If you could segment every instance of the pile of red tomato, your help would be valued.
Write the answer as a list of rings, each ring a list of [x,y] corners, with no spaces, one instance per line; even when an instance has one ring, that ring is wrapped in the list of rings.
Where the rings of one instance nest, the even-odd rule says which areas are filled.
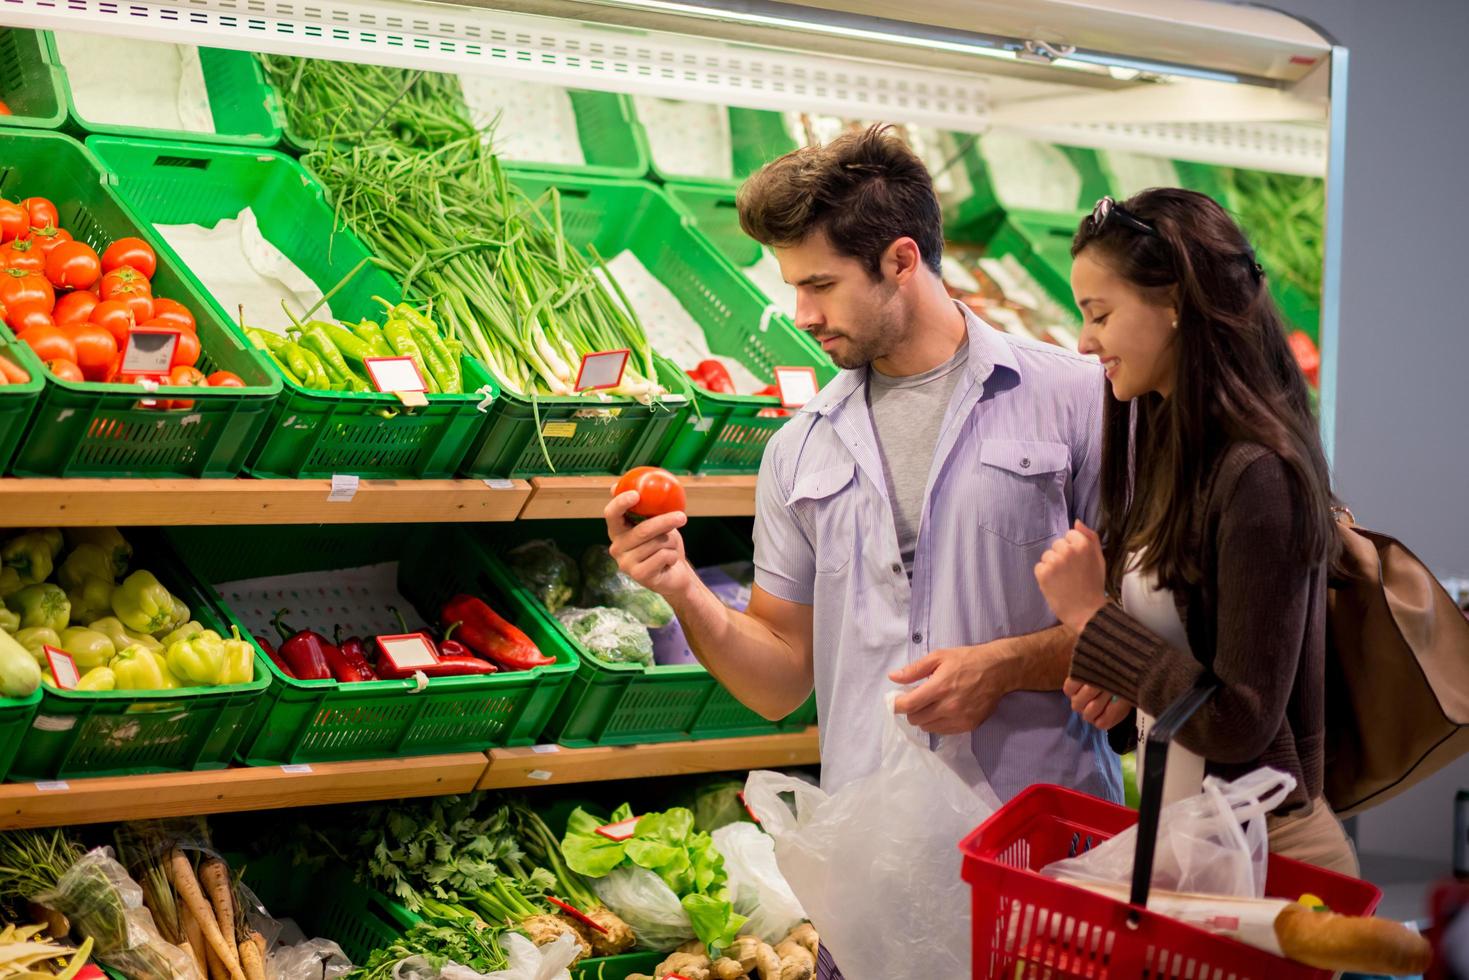
[[[708,359],[700,362],[695,368],[684,370],[689,378],[703,390],[719,394],[737,394],[735,387],[726,367],[717,359]],[[783,408],[763,408],[756,414],[760,417],[785,417],[789,415],[789,411]],[[758,396],[779,396],[779,391],[775,385],[769,385],[754,394]]]
[[[138,383],[143,379],[122,372],[123,351],[133,327],[172,329],[180,332],[168,376],[151,379],[160,384],[189,387],[245,385],[242,379],[228,370],[206,375],[195,367],[201,354],[194,316],[181,303],[153,295],[152,278],[156,269],[156,254],[142,239],[127,237],[115,240],[100,254],[61,227],[57,207],[46,198],[32,197],[16,203],[0,199],[0,317],[40,358],[55,377],[71,382]],[[189,408],[190,402],[156,402],[158,408]]]

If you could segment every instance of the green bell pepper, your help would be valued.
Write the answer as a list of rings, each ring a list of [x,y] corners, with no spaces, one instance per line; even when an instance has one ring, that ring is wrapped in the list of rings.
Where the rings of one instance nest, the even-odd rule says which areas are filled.
[[[115,617],[111,616],[92,621],[88,628],[102,633],[111,639],[116,649],[121,650],[136,644],[152,649],[162,651],[162,646],[158,640],[146,634],[135,633],[127,629],[122,622]]]
[[[42,533],[33,531],[21,535],[6,542],[0,549],[0,561],[7,567],[14,569],[23,585],[36,585],[44,582],[51,576],[54,566],[54,556],[50,543]]]
[[[110,667],[100,666],[89,671],[81,677],[76,686],[76,690],[83,691],[111,691],[116,689],[117,685],[116,675]]]
[[[232,638],[223,640],[224,652],[224,664],[221,684],[237,684],[248,683],[254,679],[255,646],[249,641],[242,639],[237,626],[232,628]]]
[[[101,545],[88,543],[77,546],[67,557],[57,571],[56,580],[63,588],[70,590],[78,588],[89,579],[98,579],[114,582],[113,558]]]
[[[0,567],[0,599],[13,594],[25,586],[17,570],[11,567]]]
[[[0,631],[12,634],[20,629],[20,619],[19,615],[7,607],[0,605]]]
[[[91,578],[84,581],[79,587],[68,589],[67,595],[72,607],[72,619],[77,622],[85,623],[107,615],[111,612],[111,598],[116,586],[110,578]]]
[[[167,651],[176,643],[188,640],[205,632],[205,628],[198,621],[190,620],[161,638],[161,643],[163,650]]]
[[[163,686],[165,690],[179,689],[188,686],[169,668],[165,652],[149,650],[157,663],[164,682]]]
[[[60,649],[71,654],[78,668],[83,672],[106,665],[116,654],[116,648],[112,641],[103,633],[83,627],[70,627],[60,632]]]
[[[111,572],[109,577],[115,580],[126,576],[133,554],[132,546],[115,527],[85,527],[83,528],[68,528],[64,533],[67,545],[74,549],[90,544],[101,548],[111,559]]]
[[[28,586],[5,599],[7,606],[21,616],[21,628],[48,628],[59,632],[67,627],[70,621],[71,604],[64,590],[53,584],[48,583]]]
[[[213,686],[224,683],[225,643],[216,631],[206,630],[186,639],[180,640],[168,646],[167,663],[170,672],[186,685],[195,686]]]
[[[116,690],[147,691],[168,689],[160,659],[150,650],[140,645],[133,645],[118,653],[108,665],[115,676]]]
[[[113,613],[130,630],[144,633],[155,634],[162,630],[171,630],[188,619],[187,614],[174,623],[175,605],[174,598],[151,572],[140,570],[131,574],[114,591],[111,602]]]
[[[47,660],[43,648],[48,645],[59,649],[61,645],[60,635],[57,631],[43,627],[22,629],[13,634],[13,638],[30,653],[33,658],[44,667]]]

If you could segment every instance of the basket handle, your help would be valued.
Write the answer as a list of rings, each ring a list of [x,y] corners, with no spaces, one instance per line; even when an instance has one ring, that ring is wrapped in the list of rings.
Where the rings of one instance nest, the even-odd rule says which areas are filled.
[[[1180,729],[1221,686],[1217,678],[1202,673],[1191,689],[1166,708],[1151,727],[1147,739],[1140,799],[1138,826],[1128,921],[1129,926],[1136,927],[1140,920],[1140,911],[1146,908],[1150,887],[1162,806],[1165,773],[1169,744]]]

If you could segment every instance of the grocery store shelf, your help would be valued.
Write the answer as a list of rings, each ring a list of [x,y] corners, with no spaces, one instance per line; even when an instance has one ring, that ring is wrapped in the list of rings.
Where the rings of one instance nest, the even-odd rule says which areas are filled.
[[[526,481],[497,481],[494,488],[479,480],[361,480],[350,499],[333,499],[332,480],[255,480],[11,478],[0,480],[0,512],[7,526],[136,526],[506,521],[515,519],[530,496],[532,487]],[[347,497],[346,489],[334,496]]]
[[[478,784],[479,789],[496,789],[617,780],[646,777],[811,765],[819,762],[817,728],[813,727],[798,732],[703,741],[576,749],[552,746],[491,750],[489,764]]]
[[[519,515],[521,519],[600,518],[609,498],[613,480],[609,477],[543,477],[532,479],[530,497]],[[680,481],[685,488],[690,516],[753,516],[755,476],[681,476]]]
[[[461,754],[278,767],[238,768],[213,771],[73,779],[61,782],[0,785],[0,830],[291,807],[464,793],[472,791],[485,770],[486,758],[481,752]]]

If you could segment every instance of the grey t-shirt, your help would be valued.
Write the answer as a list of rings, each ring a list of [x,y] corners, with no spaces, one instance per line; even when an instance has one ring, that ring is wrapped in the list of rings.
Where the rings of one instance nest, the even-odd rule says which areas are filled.
[[[913,560],[927,485],[935,449],[953,392],[963,373],[961,369],[967,362],[969,352],[967,339],[950,360],[922,374],[905,377],[889,377],[872,368],[868,372],[867,397],[885,470],[888,494],[893,510],[899,549],[905,569],[911,577]]]

